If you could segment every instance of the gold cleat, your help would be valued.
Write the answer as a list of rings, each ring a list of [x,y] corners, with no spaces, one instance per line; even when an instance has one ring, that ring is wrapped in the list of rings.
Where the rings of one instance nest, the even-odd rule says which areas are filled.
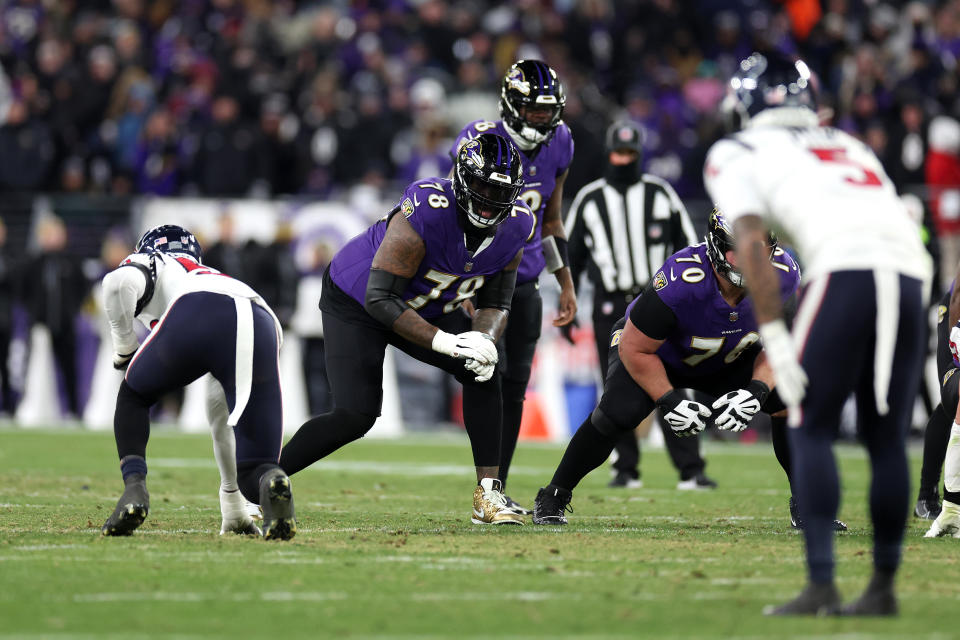
[[[471,521],[475,524],[502,524],[523,525],[522,516],[510,510],[506,498],[503,494],[500,481],[495,478],[483,478],[475,489],[473,501],[473,513]]]

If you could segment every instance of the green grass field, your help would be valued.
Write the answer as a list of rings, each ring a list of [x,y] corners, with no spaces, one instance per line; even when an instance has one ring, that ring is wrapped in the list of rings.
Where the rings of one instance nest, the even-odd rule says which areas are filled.
[[[645,451],[643,490],[607,490],[608,471],[598,469],[576,490],[569,527],[487,528],[469,524],[473,476],[467,439],[454,436],[358,442],[292,479],[300,529],[289,543],[219,535],[218,480],[209,437],[155,430],[148,451],[151,514],[131,538],[104,539],[98,530],[122,491],[112,434],[74,430],[26,431],[0,429],[0,638],[271,638],[347,636],[357,638],[623,637],[676,638],[957,638],[960,595],[960,540],[921,538],[926,524],[911,519],[899,585],[902,613],[898,619],[772,619],[761,616],[762,606],[792,597],[803,584],[802,539],[787,524],[787,487],[768,445],[707,445],[709,472],[721,485],[716,492],[679,492],[664,451]],[[851,528],[837,543],[839,588],[847,599],[860,592],[869,575],[871,540],[866,512],[866,462],[859,448],[839,449],[845,492],[840,514]],[[563,450],[557,446],[520,446],[509,493],[526,503],[549,478]],[[920,455],[911,455],[916,480]]]

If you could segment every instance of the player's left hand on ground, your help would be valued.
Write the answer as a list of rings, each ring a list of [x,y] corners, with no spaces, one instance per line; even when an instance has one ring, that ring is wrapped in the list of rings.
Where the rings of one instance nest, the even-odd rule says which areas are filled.
[[[558,327],[567,325],[575,320],[577,309],[577,303],[575,291],[571,288],[569,289],[561,290],[558,303],[558,310],[556,318],[553,321],[553,325]]]
[[[944,499],[942,504],[942,508],[941,512],[931,525],[924,537],[931,538],[935,537],[950,536],[956,538],[960,538],[960,506]]]
[[[477,374],[475,378],[476,381],[481,383],[490,380],[496,368],[496,363],[483,363],[471,358],[466,360],[464,365],[467,370]]]
[[[125,354],[114,353],[113,358],[113,367],[118,370],[125,370],[136,353],[136,348],[132,352]]]
[[[219,493],[222,519],[220,534],[234,533],[245,535],[255,535],[262,536],[262,531],[253,519],[247,508],[247,503],[240,491],[225,491],[222,486]]]
[[[220,535],[224,535],[228,533],[233,533],[241,535],[254,535],[262,538],[262,530],[248,515],[241,518],[223,519],[221,526]]]
[[[747,428],[750,421],[760,410],[763,401],[768,390],[763,382],[755,381],[747,388],[739,389],[725,394],[711,404],[714,411],[714,423],[718,429],[739,432]]]
[[[808,380],[806,374],[798,361],[794,344],[788,329],[781,319],[763,324],[759,327],[759,331],[767,359],[774,374],[776,389],[780,398],[791,412],[800,406]]]
[[[694,435],[704,430],[708,419],[712,414],[710,408],[696,401],[687,399],[684,393],[677,389],[673,389],[662,396],[655,402],[663,419],[677,435],[682,436]]]

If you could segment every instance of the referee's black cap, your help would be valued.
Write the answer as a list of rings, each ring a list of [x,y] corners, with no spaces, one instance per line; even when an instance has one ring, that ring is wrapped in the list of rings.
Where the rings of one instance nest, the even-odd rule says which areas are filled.
[[[643,136],[639,127],[629,120],[622,120],[614,123],[609,127],[606,133],[606,147],[608,152],[623,150],[634,151],[640,155],[642,151]]]

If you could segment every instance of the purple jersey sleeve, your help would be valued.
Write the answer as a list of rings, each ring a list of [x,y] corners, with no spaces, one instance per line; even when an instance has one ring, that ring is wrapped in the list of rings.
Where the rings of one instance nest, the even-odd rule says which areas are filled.
[[[429,319],[453,312],[482,286],[486,278],[502,270],[520,250],[532,226],[532,213],[520,202],[481,250],[471,253],[465,245],[463,230],[459,225],[455,198],[450,179],[435,178],[417,181],[408,186],[392,215],[403,215],[424,242],[424,256],[402,296],[405,303],[425,318]],[[330,278],[360,305],[364,303],[369,272],[373,259],[385,235],[390,218],[384,218],[345,245],[331,261]]]

